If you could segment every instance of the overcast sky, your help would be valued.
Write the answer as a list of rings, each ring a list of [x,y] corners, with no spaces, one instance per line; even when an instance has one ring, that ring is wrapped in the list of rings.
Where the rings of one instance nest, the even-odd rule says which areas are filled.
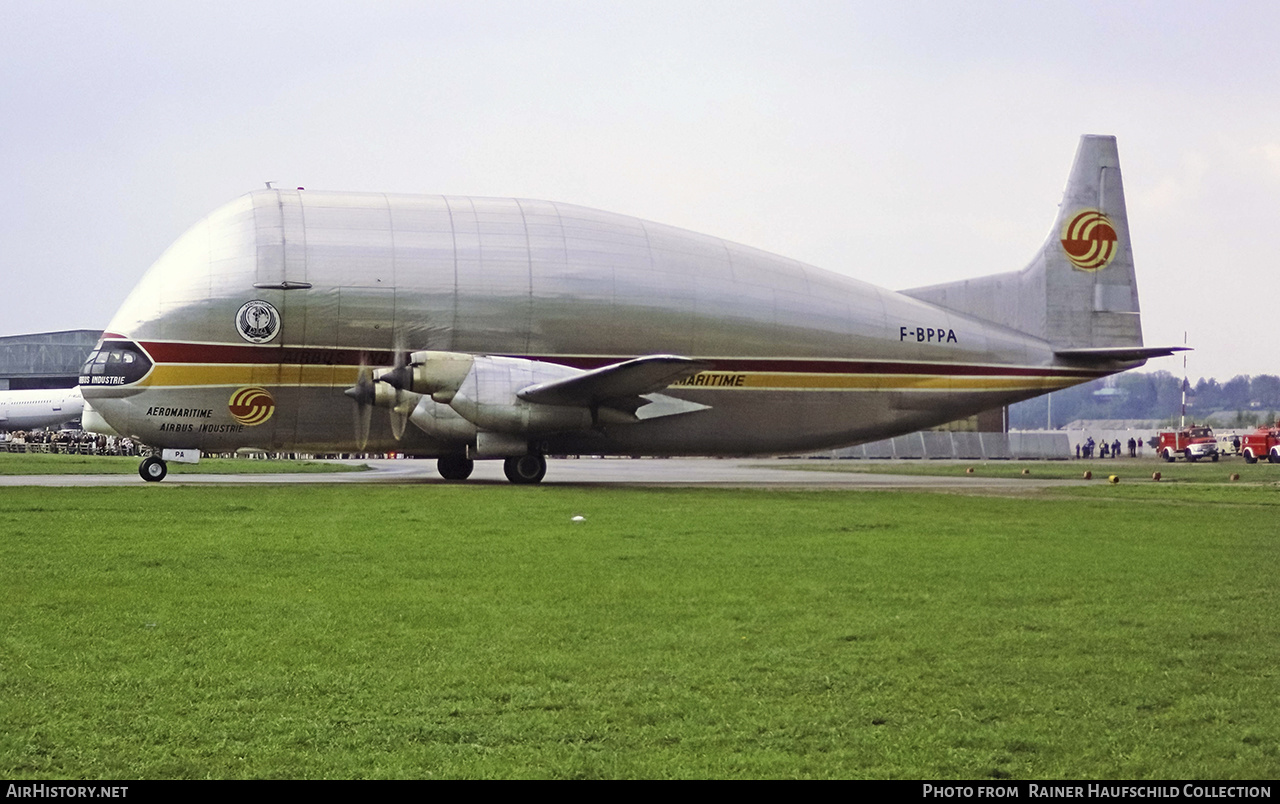
[[[1280,226],[1280,4],[1268,2],[605,3],[322,3],[119,3],[0,0],[0,271],[5,288],[0,334],[104,326],[143,272],[187,227],[230,199],[270,181],[309,188],[545,198],[621,212],[734,240],[897,289],[1022,268],[1049,233],[1080,134],[1118,135],[1147,344],[1191,343],[1191,377],[1280,373],[1276,264]],[[1146,367],[1181,372],[1181,360],[1167,357]]]

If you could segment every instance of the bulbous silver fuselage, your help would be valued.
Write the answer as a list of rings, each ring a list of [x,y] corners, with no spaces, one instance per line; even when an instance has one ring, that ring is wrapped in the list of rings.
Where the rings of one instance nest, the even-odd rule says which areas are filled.
[[[392,365],[395,353],[425,350],[523,358],[587,369],[652,354],[686,355],[713,365],[662,392],[697,404],[682,414],[537,435],[536,450],[551,453],[710,455],[790,452],[863,442],[931,426],[1111,372],[1056,364],[1049,344],[1038,338],[755,249],[635,218],[546,201],[298,191],[260,190],[228,203],[191,228],[155,263],[111,322],[100,353],[134,349],[150,364],[142,378],[113,380],[108,356],[96,381],[88,363],[83,393],[109,425],[152,446],[223,451],[244,447],[332,452],[357,450],[351,389],[365,370]],[[397,440],[385,417],[374,415],[367,449],[430,455],[456,454],[467,436],[409,426]]]

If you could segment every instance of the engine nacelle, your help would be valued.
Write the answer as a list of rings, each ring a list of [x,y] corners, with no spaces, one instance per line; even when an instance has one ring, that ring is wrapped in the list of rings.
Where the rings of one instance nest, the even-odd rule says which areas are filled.
[[[528,436],[556,432],[587,430],[599,424],[627,424],[639,420],[633,411],[586,404],[555,404],[522,400],[517,394],[546,383],[586,376],[588,372],[552,363],[519,358],[484,356],[438,351],[412,352],[408,366],[378,371],[375,404],[407,413],[411,422],[430,435],[447,440],[469,440],[482,433]],[[412,395],[416,399],[411,414],[402,398]],[[416,401],[420,394],[432,404]]]
[[[384,382],[399,389],[432,396],[439,403],[449,403],[469,373],[476,358],[468,354],[427,350],[411,353],[409,365],[402,368],[386,370],[379,378]]]
[[[372,393],[368,398],[368,402],[379,408],[388,409],[394,409],[404,401],[404,393],[393,387],[382,382],[376,382],[391,369],[382,369],[374,372],[375,381],[371,387]]]
[[[516,392],[533,384],[582,374],[579,370],[554,364],[516,358],[490,357],[475,357],[470,370],[451,399],[450,407],[482,430],[515,434],[531,434],[588,429],[593,426],[592,414],[589,408],[539,404],[527,402],[516,397]]]
[[[448,405],[439,403],[428,396],[421,396],[409,416],[408,421],[434,439],[447,442],[471,442],[477,437],[477,429],[475,425],[461,416]]]

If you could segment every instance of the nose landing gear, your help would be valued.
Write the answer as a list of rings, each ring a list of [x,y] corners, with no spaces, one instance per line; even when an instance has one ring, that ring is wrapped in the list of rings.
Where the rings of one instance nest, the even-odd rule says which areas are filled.
[[[167,474],[167,465],[165,461],[154,456],[143,459],[139,467],[139,474],[143,480],[150,482],[157,482],[163,480]]]

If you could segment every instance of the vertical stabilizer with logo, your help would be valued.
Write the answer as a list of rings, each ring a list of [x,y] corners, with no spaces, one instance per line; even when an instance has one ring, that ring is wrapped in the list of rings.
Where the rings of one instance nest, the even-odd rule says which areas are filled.
[[[1143,345],[1132,251],[1116,142],[1114,137],[1087,136],[1082,138],[1055,228],[1041,253],[1046,284],[1046,339],[1056,347],[1080,349]]]
[[[1028,266],[1020,271],[904,291],[905,295],[1015,329],[1046,340],[1058,354],[1075,358],[1138,359],[1155,355],[1156,350],[1143,349],[1136,282],[1116,139],[1110,136],[1086,135],[1081,139],[1056,220],[1046,242]]]

